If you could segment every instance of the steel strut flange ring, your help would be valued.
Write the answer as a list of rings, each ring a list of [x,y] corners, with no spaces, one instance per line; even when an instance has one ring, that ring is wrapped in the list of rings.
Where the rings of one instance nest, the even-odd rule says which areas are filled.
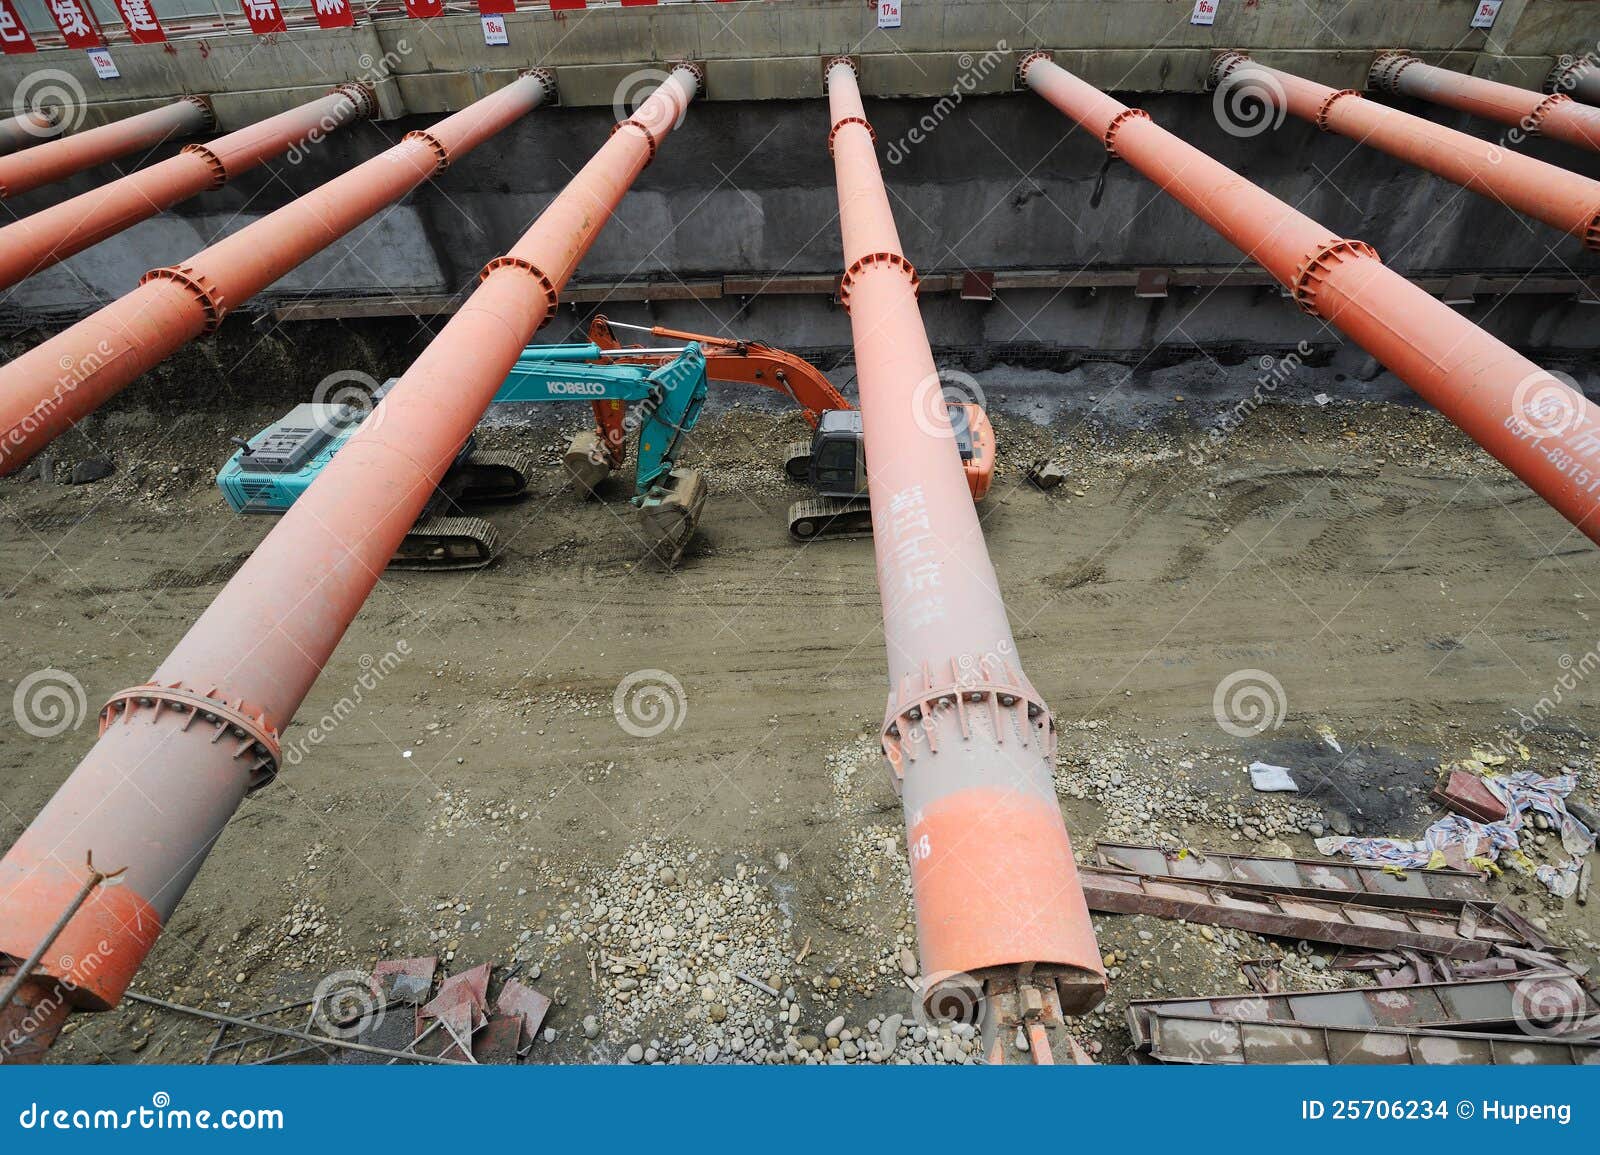
[[[626,127],[631,127],[637,130],[644,138],[648,149],[646,163],[646,167],[653,163],[657,152],[657,145],[655,139],[642,122],[630,117],[629,119],[618,123],[611,129],[611,135],[615,135],[619,131]]]
[[[435,173],[443,172],[452,161],[448,150],[444,144],[426,130],[415,130],[406,134],[402,142],[411,141],[420,141],[434,152],[436,159]]]
[[[1583,237],[1583,245],[1586,249],[1595,250],[1600,250],[1600,212],[1597,212],[1590,220],[1587,225]]]
[[[1352,259],[1370,259],[1382,262],[1374,247],[1362,241],[1343,239],[1332,239],[1313,250],[1297,269],[1292,288],[1293,297],[1302,310],[1311,315],[1321,317],[1316,300],[1317,289],[1331,267]]]
[[[1572,103],[1571,98],[1563,93],[1556,93],[1545,97],[1529,114],[1526,121],[1526,130],[1531,133],[1538,134],[1542,123],[1555,108],[1565,103]]]
[[[908,276],[914,295],[918,293],[920,288],[920,278],[914,266],[900,253],[886,251],[870,253],[852,263],[841,278],[839,291],[840,303],[848,315],[850,311],[849,297],[852,285],[857,275],[870,266],[879,264],[890,265],[901,269]]]
[[[1330,94],[1322,103],[1318,109],[1315,122],[1318,128],[1323,131],[1331,131],[1328,124],[1328,117],[1334,104],[1344,97],[1354,97],[1361,98],[1361,94],[1354,89],[1343,89]]]
[[[358,116],[363,119],[370,119],[377,111],[377,100],[374,91],[364,83],[356,82],[349,82],[336,86],[330,90],[330,94],[343,94],[355,104]]]
[[[242,702],[236,705],[218,697],[185,689],[181,685],[165,686],[152,683],[125,689],[112,696],[101,710],[99,732],[102,736],[117,720],[129,725],[142,710],[152,710],[151,721],[156,722],[164,708],[189,717],[182,728],[188,730],[197,720],[216,727],[213,744],[231,735],[239,744],[233,755],[235,759],[250,758],[248,792],[261,789],[276,777],[281,761],[281,749],[278,732],[261,716],[248,714]]]
[[[193,143],[185,145],[179,152],[199,156],[212,172],[212,183],[209,188],[213,190],[221,187],[227,182],[228,176],[225,165],[217,153],[205,144]]]
[[[835,140],[838,133],[845,125],[856,124],[866,128],[874,145],[878,142],[875,131],[867,120],[861,117],[850,116],[841,119],[831,127],[828,138],[828,149],[830,156],[834,156],[835,146]]]
[[[1104,144],[1107,151],[1112,157],[1117,157],[1115,145],[1115,138],[1118,132],[1125,122],[1132,119],[1150,119],[1149,115],[1145,110],[1136,108],[1127,108],[1113,117],[1106,127],[1104,138]]]
[[[188,94],[183,99],[199,106],[206,117],[205,130],[210,131],[217,127],[217,120],[214,108],[210,101],[207,97],[196,94]]]
[[[916,761],[916,755],[904,747],[909,730],[926,738],[929,754],[938,754],[941,742],[939,723],[923,724],[940,710],[954,710],[956,729],[952,731],[953,741],[971,737],[969,714],[974,709],[988,709],[992,732],[1004,742],[1001,720],[1005,712],[1023,710],[1018,729],[1022,746],[1030,745],[1030,732],[1037,727],[1045,744],[1044,753],[1054,762],[1055,722],[1047,706],[1032,688],[990,680],[978,684],[961,681],[925,689],[895,705],[892,693],[882,732],[882,747],[897,789],[904,778],[906,760]]]
[[[1594,67],[1593,62],[1588,59],[1563,56],[1556,63],[1546,78],[1542,87],[1544,92],[1553,94],[1561,90],[1570,90],[1583,75]]]
[[[1043,50],[1035,50],[1024,55],[1017,65],[1017,75],[1019,83],[1025,86],[1027,82],[1027,73],[1032,64],[1041,60],[1054,62],[1052,54]]]
[[[1368,88],[1376,87],[1392,93],[1397,92],[1398,79],[1405,69],[1418,62],[1417,58],[1406,53],[1397,51],[1380,52],[1369,69]]]
[[[706,72],[703,66],[699,62],[685,60],[673,62],[671,71],[683,70],[689,72],[694,78],[696,86],[694,94],[697,98],[704,95],[706,88]]]
[[[480,274],[480,281],[487,279],[491,273],[504,268],[515,268],[535,278],[539,283],[545,295],[547,307],[545,316],[539,326],[540,330],[554,320],[559,304],[559,295],[553,282],[543,271],[526,259],[510,255],[504,255],[493,260],[486,265]]]
[[[828,60],[823,69],[823,77],[824,93],[828,90],[829,80],[833,68],[841,64],[850,68],[859,82],[859,69],[854,59],[847,55],[839,55]]]
[[[540,81],[544,89],[543,101],[548,102],[559,102],[559,96],[555,72],[551,69],[543,67],[536,67],[522,71],[520,75],[524,77],[530,77]]]
[[[207,333],[214,332],[228,311],[223,296],[210,281],[204,272],[190,265],[176,265],[148,271],[140,280],[140,285],[157,280],[169,280],[187,288],[207,315],[202,332]]]
[[[1225,50],[1218,53],[1212,63],[1208,76],[1208,87],[1214,88],[1221,84],[1230,73],[1250,60],[1246,54],[1236,50]]]

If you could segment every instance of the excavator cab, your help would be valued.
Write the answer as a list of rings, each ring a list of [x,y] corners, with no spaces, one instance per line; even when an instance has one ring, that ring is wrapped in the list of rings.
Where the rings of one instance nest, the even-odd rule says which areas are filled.
[[[834,409],[821,412],[811,441],[791,443],[784,463],[789,478],[815,488],[818,498],[794,503],[789,516],[791,535],[800,540],[868,535],[872,532],[862,418],[860,411]],[[974,501],[981,500],[991,485],[996,442],[992,427],[981,406],[966,402],[947,402],[952,431]]]
[[[861,413],[857,410],[829,410],[821,414],[806,459],[806,470],[800,479],[808,482],[822,497],[843,499],[864,496],[868,490]]]

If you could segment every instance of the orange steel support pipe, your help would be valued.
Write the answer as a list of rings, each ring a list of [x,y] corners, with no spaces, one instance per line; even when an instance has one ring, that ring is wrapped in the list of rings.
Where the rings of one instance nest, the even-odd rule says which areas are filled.
[[[536,330],[552,318],[561,290],[620,200],[699,91],[699,70],[681,63],[570,182],[508,253],[488,263],[479,286],[322,474],[279,522],[147,683],[115,695],[102,713],[99,741],[0,862],[0,953],[20,960],[32,951],[79,892],[87,847],[100,863],[129,868],[119,884],[98,889],[64,928],[14,1009],[0,1008],[0,1018],[63,999],[78,1008],[102,1009],[116,1003],[246,792],[270,782],[280,763],[279,738],[403,538]],[[542,78],[510,95],[495,94],[451,119],[464,140],[485,137],[483,106],[505,110],[544,91]],[[378,161],[409,169],[412,152],[429,154],[432,172],[439,126]],[[59,1029],[59,1018],[33,1012],[44,1033]]]
[[[1585,149],[1600,150],[1600,109],[1578,103],[1564,93],[1545,94],[1425,64],[1413,56],[1399,52],[1380,55],[1373,63],[1368,84],[1392,93],[1408,95],[1521,129],[1524,134],[1548,136]]]
[[[1559,60],[1545,80],[1544,89],[1547,93],[1567,92],[1578,100],[1593,105],[1600,105],[1600,64],[1591,57]]]
[[[60,135],[60,116],[53,109],[44,108],[26,112],[0,121],[0,156],[39,144]]]
[[[1221,100],[1234,101],[1247,93],[1321,127],[1378,149],[1578,237],[1590,249],[1600,249],[1600,182],[1366,99],[1353,90],[1337,90],[1253,61],[1240,52],[1228,52],[1217,58],[1210,76]]]
[[[1339,237],[1154,123],[1144,111],[1128,108],[1036,53],[1020,62],[1024,83],[1101,140],[1110,152],[1153,180],[1288,288],[1303,310],[1334,325],[1420,394],[1589,537],[1600,543],[1600,407],[1382,264],[1373,248],[1362,242]]]
[[[55,437],[189,341],[216,329],[226,314],[336,240],[541,103],[554,88],[552,75],[542,70],[523,77],[426,130],[410,133],[402,142],[177,265],[148,272],[138,288],[0,368],[0,475],[12,474]]]
[[[4,289],[202,191],[214,189],[291,148],[306,145],[376,111],[375,97],[364,85],[346,84],[320,98],[204,144],[188,144],[178,155],[23,218],[0,229],[0,289]]]
[[[172,137],[187,136],[210,128],[214,122],[209,104],[201,97],[189,96],[162,107],[0,158],[0,198],[12,197],[123,156],[157,146]]]
[[[964,474],[917,301],[917,273],[903,255],[851,61],[839,58],[827,73],[845,271],[839,296],[849,314],[857,363],[890,685],[882,749],[903,798],[926,997],[937,1006],[959,1005],[1002,972],[1021,967],[1046,982],[1068,1014],[1095,1006],[1106,993],[1102,964],[1053,783],[1056,734],[1050,711],[1022,671],[1004,605]]]

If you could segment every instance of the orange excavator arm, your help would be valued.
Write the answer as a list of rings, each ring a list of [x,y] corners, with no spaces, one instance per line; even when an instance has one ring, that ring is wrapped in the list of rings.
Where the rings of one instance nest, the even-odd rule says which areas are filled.
[[[698,334],[657,326],[647,330],[652,337],[699,343],[706,357],[708,378],[714,381],[767,387],[786,394],[800,407],[809,426],[815,428],[823,410],[851,410],[850,404],[815,366],[795,355],[755,342]],[[606,317],[597,314],[589,328],[589,340],[603,349],[624,348]],[[676,353],[642,353],[637,357],[623,357],[616,360],[655,364],[671,360]]]

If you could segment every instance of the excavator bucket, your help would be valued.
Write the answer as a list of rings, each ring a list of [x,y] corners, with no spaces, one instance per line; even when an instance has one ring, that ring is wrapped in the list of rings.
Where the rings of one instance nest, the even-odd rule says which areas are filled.
[[[640,520],[643,534],[650,548],[650,552],[666,569],[676,566],[698,525],[707,495],[707,488],[700,472],[692,469],[677,468],[672,470],[662,484],[656,486],[640,501]]]
[[[563,466],[581,493],[587,496],[593,496],[595,490],[611,473],[610,459],[599,431],[590,428],[574,437],[563,457]]]

